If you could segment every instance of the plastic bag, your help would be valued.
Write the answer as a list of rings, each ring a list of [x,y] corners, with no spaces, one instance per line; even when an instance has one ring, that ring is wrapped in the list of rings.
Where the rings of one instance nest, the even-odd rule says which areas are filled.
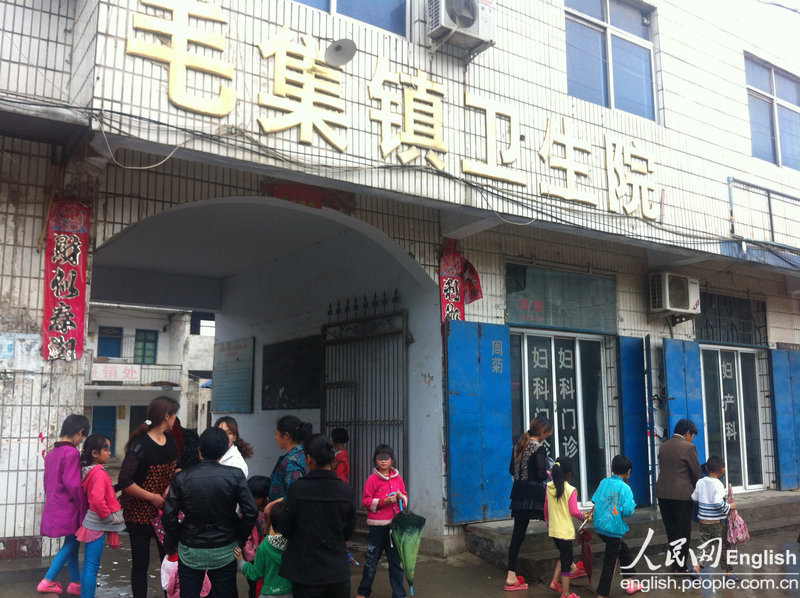
[[[727,540],[730,545],[735,545],[749,541],[750,535],[746,525],[736,509],[731,509],[728,515],[728,519]],[[733,499],[732,488],[728,485],[728,500],[730,503]]]

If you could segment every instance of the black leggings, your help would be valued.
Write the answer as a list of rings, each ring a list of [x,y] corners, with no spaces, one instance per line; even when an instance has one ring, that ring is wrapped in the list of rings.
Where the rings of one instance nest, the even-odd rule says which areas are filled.
[[[522,544],[526,536],[528,526],[532,517],[528,514],[513,514],[514,525],[511,540],[509,545],[508,560],[508,570],[516,572],[519,553]]]
[[[561,567],[561,577],[569,577],[573,561],[573,541],[552,537],[555,545],[559,551],[559,556]]]
[[[133,598],[147,598],[148,592],[148,573],[150,557],[150,547],[151,539],[155,539],[155,534],[152,525],[132,523],[128,522],[126,526],[130,539],[132,563],[131,568],[131,585]],[[165,553],[164,549],[160,543],[156,541],[160,559],[163,560]]]

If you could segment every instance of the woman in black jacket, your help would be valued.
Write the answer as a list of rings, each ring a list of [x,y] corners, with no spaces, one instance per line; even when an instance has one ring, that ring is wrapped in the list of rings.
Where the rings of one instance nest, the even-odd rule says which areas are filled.
[[[545,485],[548,481],[547,450],[543,441],[552,434],[553,428],[550,420],[540,415],[531,421],[529,430],[520,437],[514,448],[509,468],[514,480],[511,493],[511,508],[514,525],[508,553],[508,569],[505,584],[505,590],[526,589],[527,585],[522,577],[516,575],[517,559],[531,519],[544,520]]]
[[[216,598],[232,598],[236,596],[236,562],[233,549],[244,544],[257,519],[258,510],[241,469],[222,465],[218,462],[228,449],[228,437],[223,429],[209,427],[200,437],[199,447],[202,459],[200,463],[177,473],[173,478],[162,515],[166,545],[177,547],[178,557],[178,577],[182,595],[198,597],[206,571]],[[181,510],[186,517],[179,523],[178,514]],[[237,513],[237,506],[241,512],[241,518]]]
[[[288,540],[279,573],[293,583],[293,598],[305,598],[313,596],[324,596],[328,598],[350,598],[350,569],[345,542],[351,537],[355,524],[355,510],[351,487],[339,479],[331,467],[335,452],[331,443],[323,434],[311,435],[305,446],[309,474],[297,480],[288,488],[284,512],[278,523],[277,530]]]

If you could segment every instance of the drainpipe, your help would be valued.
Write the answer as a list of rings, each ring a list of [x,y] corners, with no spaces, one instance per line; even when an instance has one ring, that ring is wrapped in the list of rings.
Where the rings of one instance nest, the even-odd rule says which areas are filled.
[[[729,206],[729,210],[730,232],[731,236],[735,236],[734,221],[734,215],[733,192],[733,185],[734,177],[728,177],[727,180],[728,190]]]

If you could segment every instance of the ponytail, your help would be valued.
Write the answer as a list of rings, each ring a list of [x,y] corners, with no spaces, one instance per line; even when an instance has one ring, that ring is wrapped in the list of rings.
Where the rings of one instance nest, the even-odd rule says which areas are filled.
[[[297,417],[293,415],[287,415],[279,419],[276,425],[277,432],[288,434],[293,443],[300,444],[305,444],[309,439],[313,432],[313,427],[311,423],[302,421]]]
[[[573,472],[573,468],[570,458],[563,456],[557,459],[552,467],[551,474],[552,480],[555,487],[557,500],[563,496],[567,479],[567,477]]]
[[[169,416],[177,413],[179,408],[179,403],[175,400],[166,396],[160,396],[153,399],[148,406],[145,420],[130,436],[125,448],[126,451],[134,439],[146,433],[150,430],[159,425]]]
[[[529,430],[522,434],[516,444],[514,450],[514,461],[519,462],[524,451],[529,442],[535,437],[546,436],[552,432],[552,425],[549,419],[541,415],[539,415],[531,421]]]

